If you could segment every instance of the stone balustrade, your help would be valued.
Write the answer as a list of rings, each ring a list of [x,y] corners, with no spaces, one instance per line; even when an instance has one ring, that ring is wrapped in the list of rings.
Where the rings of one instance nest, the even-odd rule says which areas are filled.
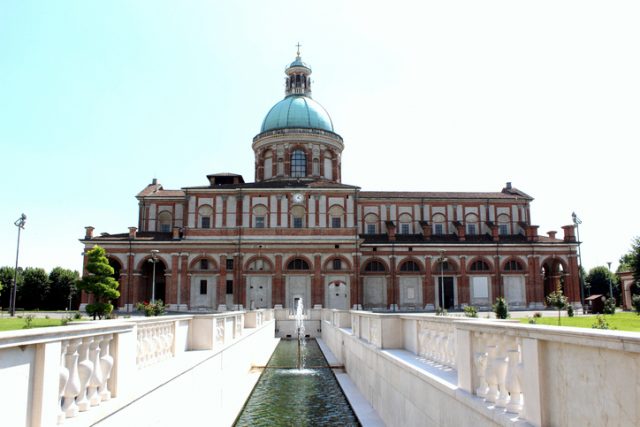
[[[635,333],[522,324],[508,321],[446,317],[423,314],[383,314],[359,311],[323,310],[323,338],[362,392],[367,394],[378,413],[391,424],[417,424],[415,416],[425,408],[421,416],[439,425],[462,423],[477,425],[640,425],[640,414],[630,410],[640,397],[640,334]],[[390,407],[388,388],[395,389],[394,410]],[[412,409],[412,414],[399,415],[398,407]],[[429,403],[414,390],[424,390],[422,394],[431,396]],[[398,394],[406,403],[399,402]],[[343,321],[348,315],[350,323]],[[448,415],[442,415],[445,407]]]
[[[260,328],[268,324],[273,328],[273,310],[261,310],[252,312],[230,312],[212,315],[188,315],[151,318],[86,322],[59,327],[0,332],[0,383],[12,386],[0,388],[0,400],[8,410],[3,411],[3,425],[20,426],[45,426],[65,423],[70,418],[80,417],[114,398],[131,395],[132,390],[143,391],[144,387],[136,383],[137,373],[179,357],[189,350],[220,349],[243,338],[245,327]]]

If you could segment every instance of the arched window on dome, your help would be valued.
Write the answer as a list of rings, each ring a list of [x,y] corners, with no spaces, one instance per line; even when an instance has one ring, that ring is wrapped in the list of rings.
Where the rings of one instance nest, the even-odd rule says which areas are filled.
[[[291,177],[306,177],[306,169],[307,165],[305,152],[301,150],[294,150],[291,156]]]
[[[330,151],[325,151],[324,154],[324,177],[329,180],[333,180],[333,166],[332,155]]]
[[[170,212],[167,211],[163,211],[159,213],[158,218],[158,231],[163,232],[171,232],[172,224],[172,216]]]
[[[273,173],[273,153],[271,150],[267,150],[264,155],[264,159],[263,174],[264,179],[269,179],[272,177]]]

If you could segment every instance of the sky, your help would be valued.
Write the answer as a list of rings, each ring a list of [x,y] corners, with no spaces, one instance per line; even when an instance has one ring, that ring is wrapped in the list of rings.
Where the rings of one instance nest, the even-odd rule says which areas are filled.
[[[13,223],[25,212],[28,221],[21,234],[19,266],[81,268],[84,226],[94,226],[97,232],[122,233],[137,225],[137,193],[155,178],[167,189],[207,184],[206,174],[232,171],[252,182],[254,161],[251,143],[270,107],[284,97],[284,67],[293,60],[299,41],[303,60],[313,68],[313,95],[328,111],[345,144],[342,160],[342,181],[369,191],[500,191],[507,182],[535,198],[530,211],[541,235],[571,223],[574,210],[583,223],[579,227],[583,265],[586,269],[612,262],[612,270],[640,232],[640,199],[636,192],[640,115],[640,3],[636,1],[406,1],[386,2],[329,0],[302,2],[278,1],[57,1],[5,0],[0,3],[0,217],[0,265],[15,265],[17,230]]]

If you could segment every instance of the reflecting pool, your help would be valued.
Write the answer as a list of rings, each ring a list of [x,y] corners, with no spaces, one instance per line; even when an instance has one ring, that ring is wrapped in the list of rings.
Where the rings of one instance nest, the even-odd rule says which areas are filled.
[[[307,340],[303,347],[304,369],[296,369],[297,353],[298,344],[296,340],[281,340],[234,425],[239,426],[356,426],[360,425],[325,358],[315,340]]]

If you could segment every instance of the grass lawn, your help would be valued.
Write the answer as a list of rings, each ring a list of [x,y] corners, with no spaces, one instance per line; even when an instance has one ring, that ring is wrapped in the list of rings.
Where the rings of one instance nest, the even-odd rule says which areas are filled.
[[[25,318],[10,317],[8,318],[0,318],[0,331],[16,330],[23,329],[26,324]],[[53,326],[62,326],[62,319],[55,319],[37,318],[32,319],[31,327],[35,328]]]
[[[608,323],[610,329],[626,331],[640,332],[640,316],[630,312],[623,312],[612,315],[604,315],[604,317]],[[562,317],[561,320],[561,326],[568,326],[586,328],[591,328],[596,321],[596,315],[590,315],[588,316]],[[536,324],[541,324],[546,325],[557,326],[557,317],[544,317],[536,319]],[[520,319],[521,323],[528,323],[529,319],[527,318]]]

